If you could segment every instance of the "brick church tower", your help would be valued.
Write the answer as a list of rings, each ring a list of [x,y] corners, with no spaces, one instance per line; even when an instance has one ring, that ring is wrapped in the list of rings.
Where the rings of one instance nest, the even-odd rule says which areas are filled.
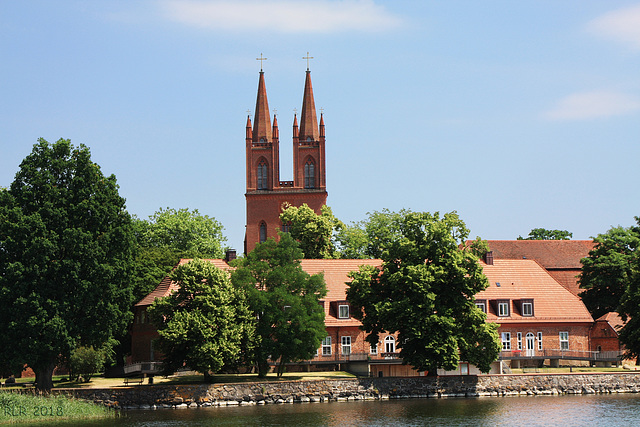
[[[325,205],[327,200],[325,169],[325,131],[322,113],[318,124],[309,69],[307,66],[302,108],[299,127],[297,115],[294,113],[293,128],[293,181],[281,181],[279,174],[279,133],[277,119],[275,114],[271,125],[264,75],[264,71],[260,70],[257,97],[253,126],[249,115],[247,119],[246,130],[246,228],[244,248],[245,253],[252,251],[257,243],[277,236],[278,231],[283,229],[279,216],[285,206],[299,206],[305,203],[319,215],[321,206]]]

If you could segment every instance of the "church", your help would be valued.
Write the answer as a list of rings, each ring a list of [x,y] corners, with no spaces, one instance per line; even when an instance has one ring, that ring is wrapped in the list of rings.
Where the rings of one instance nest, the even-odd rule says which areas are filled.
[[[503,373],[511,367],[539,366],[547,360],[552,367],[564,363],[617,363],[621,351],[603,351],[614,349],[602,340],[597,350],[593,351],[591,337],[594,321],[577,294],[575,275],[579,272],[579,259],[587,255],[593,243],[585,241],[541,241],[524,243],[511,241],[489,241],[490,250],[480,262],[490,287],[475,296],[477,306],[487,314],[487,321],[498,323],[502,349],[499,360],[494,363],[491,373]],[[281,223],[279,216],[286,207],[306,204],[318,214],[327,199],[325,164],[325,128],[323,116],[316,113],[310,70],[307,63],[300,116],[294,113],[292,134],[293,152],[293,181],[280,181],[279,130],[276,115],[271,116],[268,104],[264,70],[260,70],[255,111],[252,122],[250,114],[246,123],[246,226],[244,252],[248,253],[259,243],[278,236],[278,230],[287,231],[287,225]],[[353,317],[346,296],[350,272],[362,265],[381,266],[381,260],[310,260],[306,259],[301,262],[303,270],[311,274],[323,272],[328,292],[322,303],[325,311],[326,336],[313,359],[296,364],[298,369],[325,370],[339,369],[370,376],[405,376],[426,375],[402,363],[395,333],[380,333],[377,345],[370,345],[359,321]],[[158,336],[145,311],[156,298],[166,297],[178,286],[167,276],[156,289],[134,306],[135,321],[132,327],[132,367],[154,366],[160,356],[154,352],[153,343]],[[455,371],[438,371],[438,375],[472,375],[480,372],[463,360]],[[228,263],[236,254],[228,253],[225,260],[209,260],[216,266],[226,271],[233,269]]]
[[[292,138],[293,148],[293,181],[280,181],[279,132],[277,117],[275,113],[271,124],[264,71],[260,70],[256,104],[253,125],[250,116],[246,118],[246,228],[244,246],[244,253],[250,252],[258,242],[263,242],[272,237],[277,238],[278,230],[286,230],[286,224],[281,224],[279,216],[283,209],[289,206],[299,206],[305,203],[318,214],[327,200],[325,165],[325,128],[322,113],[318,124],[310,71],[307,65],[300,119],[294,113]]]

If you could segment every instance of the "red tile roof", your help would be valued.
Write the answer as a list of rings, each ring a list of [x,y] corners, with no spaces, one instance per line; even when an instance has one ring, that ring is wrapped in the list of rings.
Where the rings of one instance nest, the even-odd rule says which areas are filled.
[[[581,269],[580,259],[588,256],[589,251],[595,246],[593,240],[488,240],[487,242],[491,251],[493,251],[494,259],[532,259],[538,261],[545,269]]]
[[[325,313],[325,324],[328,326],[361,326],[360,322],[354,318],[346,319],[338,319],[330,309],[330,301],[346,301],[346,296],[347,282],[352,281],[348,276],[349,272],[358,270],[361,265],[381,266],[382,261],[375,259],[345,259],[323,260],[311,260],[305,259],[300,262],[304,271],[310,274],[324,273],[324,277],[327,287],[327,296],[323,299],[326,301],[324,305]]]
[[[617,312],[609,312],[598,318],[595,322],[600,322],[602,321],[607,322],[617,333],[625,324],[625,323]]]
[[[476,295],[476,299],[486,299],[490,307],[490,301],[505,299],[511,300],[509,317],[498,317],[494,311],[489,308],[487,317],[489,321],[502,324],[513,323],[582,322],[592,322],[593,320],[587,309],[579,298],[564,288],[550,276],[548,272],[535,261],[528,259],[512,260],[494,259],[494,265],[487,265],[481,262],[483,270],[489,281],[489,287]],[[513,300],[534,299],[533,316],[523,316],[513,308]]]
[[[177,289],[177,285],[170,280],[169,276],[167,274],[155,289],[135,305],[136,307],[141,306],[150,306],[156,298],[164,297],[169,295]],[[223,260],[217,259],[210,259],[206,261],[212,262],[215,266],[224,270],[229,270],[230,266]],[[188,263],[192,259],[181,259],[175,267]]]

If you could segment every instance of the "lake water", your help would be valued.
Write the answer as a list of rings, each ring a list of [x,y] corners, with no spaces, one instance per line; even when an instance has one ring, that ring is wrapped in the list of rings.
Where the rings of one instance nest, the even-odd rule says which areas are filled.
[[[338,427],[387,426],[401,427],[426,425],[433,426],[602,426],[640,426],[640,394],[622,394],[617,395],[538,396],[532,397],[416,399],[377,401],[315,403],[233,407],[217,407],[190,409],[135,410],[123,411],[121,417],[108,423],[111,425],[149,427],[182,426],[334,426]],[[73,423],[64,425],[85,426],[105,425],[103,421],[95,423]]]

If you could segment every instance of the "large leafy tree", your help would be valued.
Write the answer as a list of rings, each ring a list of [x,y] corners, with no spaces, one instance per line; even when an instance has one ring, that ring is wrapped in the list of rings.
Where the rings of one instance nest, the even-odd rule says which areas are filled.
[[[640,227],[618,227],[612,228],[605,233],[594,238],[595,247],[589,252],[588,257],[581,259],[582,269],[579,278],[580,288],[585,290],[579,295],[595,319],[609,312],[618,312],[620,304],[635,271],[635,261],[638,257],[638,250],[640,246]]]
[[[398,212],[392,212],[387,209],[380,211],[375,211],[371,213],[367,213],[368,219],[345,226],[338,231],[336,239],[338,243],[340,257],[349,259],[374,258],[383,258],[383,253],[388,247],[390,243],[401,237],[401,231],[399,225],[402,219],[410,211],[406,210],[402,210]]]
[[[272,239],[260,244],[244,258],[236,260],[237,269],[232,273],[232,280],[235,285],[243,288],[247,293],[250,307],[256,317],[256,346],[254,360],[260,377],[266,376],[269,368],[269,359],[279,361],[278,375],[281,376],[287,363],[310,359],[314,356],[326,333],[324,322],[324,310],[318,301],[326,295],[326,286],[322,274],[310,275],[302,270],[301,265],[302,252],[297,243],[288,233],[281,233],[279,243]]]
[[[134,297],[138,300],[148,294],[166,274],[168,274],[181,258],[222,258],[224,253],[226,238],[223,234],[223,227],[215,218],[200,214],[198,210],[161,208],[146,220],[134,218],[134,225],[138,249],[136,255],[136,272],[134,280]]]
[[[474,305],[474,295],[489,286],[474,252],[463,245],[469,233],[464,223],[454,211],[444,215],[405,211],[390,216],[394,236],[382,247],[381,256],[383,263],[381,269],[368,266],[361,267],[359,271],[351,273],[352,281],[346,293],[355,317],[362,321],[369,342],[376,343],[379,334],[388,331],[398,331],[401,358],[416,369],[435,374],[438,368],[455,369],[460,359],[473,363],[483,372],[489,372],[491,363],[499,356],[500,348],[496,324],[486,322],[486,315]]]
[[[334,233],[341,228],[343,224],[333,215],[331,208],[325,205],[321,207],[321,211],[320,216],[306,204],[304,204],[299,207],[291,206],[287,207],[280,215],[280,219],[282,223],[287,225],[289,234],[298,242],[305,259],[323,259],[336,257],[334,240]]]
[[[574,234],[566,230],[560,230],[556,229],[550,230],[542,228],[535,228],[530,231],[529,235],[525,239],[521,236],[518,237],[517,240],[570,240],[573,235]]]
[[[131,219],[125,208],[125,200],[119,196],[115,175],[104,176],[98,165],[91,160],[89,149],[82,145],[75,147],[67,140],[61,139],[52,145],[41,138],[23,162],[9,189],[0,193],[0,324],[4,343],[0,349],[0,360],[13,366],[26,363],[35,371],[37,390],[48,391],[52,386],[52,372],[60,356],[68,358],[74,348],[80,345],[102,347],[112,337],[124,333],[130,320],[131,291],[130,287],[134,242]]]
[[[178,284],[178,290],[168,297],[156,299],[148,311],[159,333],[158,345],[163,355],[163,368],[166,373],[172,373],[185,365],[204,374],[207,380],[212,373],[237,365],[238,361],[246,358],[246,353],[251,347],[254,327],[244,291],[232,285],[229,277],[229,273],[221,270],[208,261],[196,259],[177,267],[171,274],[171,278]]]
[[[626,323],[620,332],[619,337],[626,350],[626,357],[640,357],[640,217],[635,217],[637,225],[629,227],[613,227],[605,233],[594,238],[595,246],[588,256],[581,261],[583,265],[580,277],[580,287],[584,290],[580,295],[587,307],[595,318],[599,317],[608,312],[617,311]]]

